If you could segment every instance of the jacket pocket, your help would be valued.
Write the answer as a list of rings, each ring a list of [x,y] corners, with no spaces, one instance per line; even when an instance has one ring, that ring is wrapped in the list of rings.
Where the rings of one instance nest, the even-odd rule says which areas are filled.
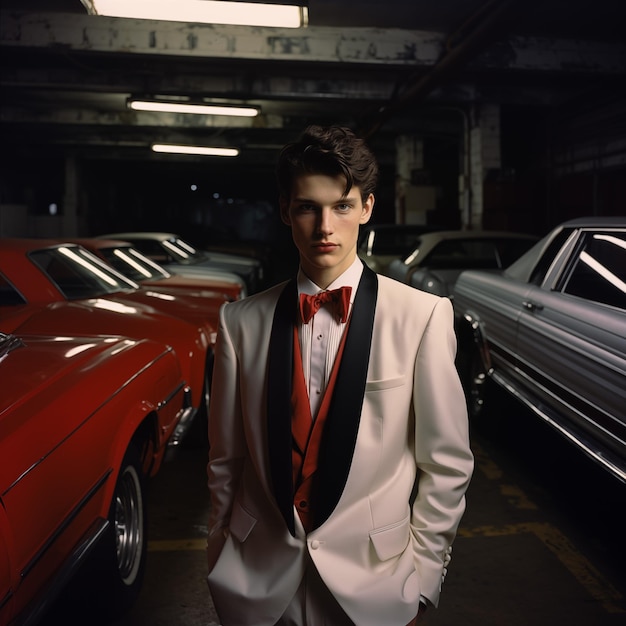
[[[238,501],[234,501],[229,528],[231,535],[240,542],[244,542],[256,524],[257,523],[257,519],[245,509],[241,505]]]
[[[386,379],[368,381],[366,382],[365,391],[367,392],[376,391],[380,391],[391,388],[403,386],[406,380],[406,376],[402,375],[403,376]]]
[[[370,536],[375,552],[380,560],[384,561],[399,555],[405,550],[409,542],[410,534],[409,515],[400,522],[370,531]]]

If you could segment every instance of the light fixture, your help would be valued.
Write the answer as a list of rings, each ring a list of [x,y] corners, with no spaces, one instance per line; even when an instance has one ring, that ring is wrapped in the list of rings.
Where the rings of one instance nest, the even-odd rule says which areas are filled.
[[[259,114],[259,109],[255,107],[250,107],[223,105],[213,105],[198,103],[167,101],[131,99],[127,101],[128,107],[134,110],[142,111],[197,114],[249,117],[253,117]]]
[[[305,27],[308,22],[308,9],[306,0],[268,0],[264,1],[254,0],[143,0],[80,0],[90,14],[124,18],[145,19],[201,23],[293,28]]]
[[[238,156],[239,150],[235,148],[215,147],[188,145],[170,144],[152,144],[152,150],[161,153],[186,154],[191,155],[212,156],[233,157]]]

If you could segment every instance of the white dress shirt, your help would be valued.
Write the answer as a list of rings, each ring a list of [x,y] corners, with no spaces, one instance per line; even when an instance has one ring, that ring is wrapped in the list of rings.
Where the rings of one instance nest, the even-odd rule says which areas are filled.
[[[347,324],[343,323],[334,316],[329,303],[322,306],[308,324],[299,323],[299,336],[305,381],[309,396],[311,411],[313,418],[317,415],[337,354],[341,340]],[[348,286],[352,287],[349,313],[351,312],[356,292],[363,270],[362,261],[357,257],[352,264],[345,272],[329,285],[328,290]],[[314,295],[324,290],[313,282],[300,270],[297,277],[298,297],[303,293],[309,295]]]

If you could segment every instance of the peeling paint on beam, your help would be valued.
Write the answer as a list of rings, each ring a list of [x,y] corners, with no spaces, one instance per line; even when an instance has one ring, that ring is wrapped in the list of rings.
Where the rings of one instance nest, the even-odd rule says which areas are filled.
[[[55,13],[32,13],[0,11],[0,46],[45,48],[61,47],[69,50],[241,60],[301,61],[320,63],[430,68],[440,59],[445,49],[445,34],[435,32],[388,29],[313,27],[298,30],[208,25],[113,18],[87,15]],[[468,64],[475,70],[561,71],[575,73],[601,72],[608,75],[626,73],[626,44],[621,42],[584,41],[515,36],[492,44]]]
[[[0,45],[26,47],[43,47],[60,46],[75,50],[119,53],[171,55],[250,60],[305,61],[310,62],[432,66],[443,53],[445,36],[440,33],[391,29],[312,27],[301,30],[188,24],[57,13],[33,13],[1,12]]]

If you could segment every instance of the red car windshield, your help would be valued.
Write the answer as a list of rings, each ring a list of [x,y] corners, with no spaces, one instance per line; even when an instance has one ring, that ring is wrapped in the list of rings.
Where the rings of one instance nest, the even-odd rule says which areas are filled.
[[[32,251],[28,256],[48,277],[58,288],[68,300],[102,297],[103,295],[138,289],[138,285],[112,269],[90,252],[78,246],[72,245],[59,245],[59,246]]]

